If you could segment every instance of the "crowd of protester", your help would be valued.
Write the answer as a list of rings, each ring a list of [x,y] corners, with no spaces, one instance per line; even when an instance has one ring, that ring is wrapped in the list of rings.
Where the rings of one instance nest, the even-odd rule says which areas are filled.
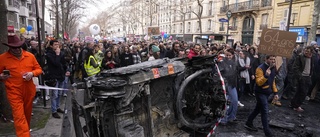
[[[124,43],[104,40],[99,42],[66,42],[64,43],[52,40],[43,44],[43,55],[39,55],[37,44],[33,39],[25,49],[34,54],[38,61],[42,60],[45,65],[51,66],[55,63],[51,61],[49,55],[54,53],[54,58],[59,59],[58,63],[62,64],[57,69],[51,70],[59,73],[58,82],[52,85],[56,87],[67,88],[69,80],[72,83],[83,80],[84,78],[95,75],[101,71],[136,64],[147,61],[165,58],[174,58],[178,57],[190,59],[195,56],[203,56],[217,54],[225,57],[220,65],[224,77],[227,83],[228,100],[231,102],[226,116],[222,119],[221,123],[225,124],[236,121],[236,115],[238,107],[246,107],[240,101],[246,98],[254,98],[256,95],[257,81],[256,79],[258,75],[256,73],[261,64],[267,64],[271,69],[274,65],[265,61],[271,57],[259,53],[258,49],[258,45],[241,44],[238,40],[234,45],[230,45],[223,43],[214,43],[202,44],[188,43],[181,41],[170,42],[156,41],[148,42],[144,41]],[[319,55],[318,51],[319,47],[315,41],[312,41],[309,46],[304,47],[297,44],[290,59],[287,59],[287,63],[280,66],[274,66],[275,70],[275,80],[279,81],[278,74],[281,68],[286,70],[286,76],[283,80],[284,86],[279,88],[279,93],[273,93],[278,97],[267,99],[275,105],[281,106],[280,98],[292,100],[290,105],[295,111],[300,112],[304,111],[301,107],[303,101],[307,100],[314,101],[317,91],[319,91],[320,67]],[[58,106],[52,106],[52,112],[54,118],[61,118],[57,113],[62,111]],[[50,98],[53,99],[58,99],[58,94]],[[254,129],[253,125],[249,125],[249,129]],[[52,47],[55,43],[59,47]],[[305,66],[306,62],[305,57],[309,66]],[[60,103],[52,101],[53,104]],[[306,77],[310,76],[310,80]],[[67,95],[62,93],[61,95]]]

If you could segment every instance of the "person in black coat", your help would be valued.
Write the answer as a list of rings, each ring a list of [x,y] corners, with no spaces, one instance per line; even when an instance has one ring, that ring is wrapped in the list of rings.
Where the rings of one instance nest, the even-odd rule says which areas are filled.
[[[47,79],[54,79],[56,80],[56,84],[51,86],[54,86],[58,88],[62,88],[63,87],[63,83],[65,79],[65,76],[69,76],[70,74],[70,72],[66,72],[67,67],[66,64],[63,53],[61,51],[59,46],[60,46],[59,42],[56,40],[52,40],[50,41],[50,45],[47,49],[46,55],[47,65],[48,66],[46,74],[45,74]],[[64,111],[60,109],[60,100],[59,91],[57,90],[53,90],[51,96],[51,106],[52,116],[55,118],[60,118],[60,117],[57,112],[61,113],[65,112]]]
[[[120,56],[120,66],[123,67],[131,65],[135,64],[134,63],[132,53],[130,53],[130,50],[128,46],[124,46],[123,52]]]
[[[172,58],[178,57],[179,55],[179,51],[181,46],[180,45],[178,42],[174,42],[172,45],[172,49],[167,51],[165,55],[165,57]]]

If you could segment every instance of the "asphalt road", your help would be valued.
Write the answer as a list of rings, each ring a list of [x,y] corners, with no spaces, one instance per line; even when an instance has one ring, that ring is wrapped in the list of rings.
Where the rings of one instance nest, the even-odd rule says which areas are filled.
[[[311,102],[305,101],[305,104],[301,106],[306,110],[303,112],[297,112],[293,110],[290,106],[289,108],[290,100],[281,100],[282,106],[280,107],[269,105],[269,124],[273,133],[277,137],[320,137],[320,103],[318,98],[318,102]],[[263,128],[262,130],[261,118],[259,114],[254,121],[254,125],[260,130],[257,132],[251,132],[245,129],[243,125],[244,125],[250,112],[254,109],[255,105],[255,97],[243,96],[241,102],[246,106],[243,107],[239,107],[237,115],[238,122],[235,124],[229,124],[225,126],[219,125],[216,131],[216,136],[219,137],[260,137],[264,137]]]

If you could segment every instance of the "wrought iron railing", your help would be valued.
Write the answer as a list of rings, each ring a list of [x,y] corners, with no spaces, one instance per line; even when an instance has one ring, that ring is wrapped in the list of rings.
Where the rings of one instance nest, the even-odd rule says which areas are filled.
[[[250,10],[257,10],[261,7],[264,7],[271,6],[272,2],[272,0],[252,0],[248,1],[237,3],[227,5],[220,8],[220,13],[225,13],[229,10],[228,9],[232,12],[238,12]]]

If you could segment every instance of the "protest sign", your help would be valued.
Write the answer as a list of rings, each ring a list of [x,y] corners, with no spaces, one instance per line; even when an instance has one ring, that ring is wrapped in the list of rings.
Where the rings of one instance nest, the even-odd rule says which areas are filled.
[[[148,27],[148,34],[149,36],[156,35],[160,35],[160,28],[158,27]]]
[[[291,32],[278,30],[268,29],[264,29],[262,32],[260,42],[259,48],[258,48],[260,53],[279,56],[284,57],[291,58],[292,53],[296,43],[296,41],[298,34],[295,32]]]

